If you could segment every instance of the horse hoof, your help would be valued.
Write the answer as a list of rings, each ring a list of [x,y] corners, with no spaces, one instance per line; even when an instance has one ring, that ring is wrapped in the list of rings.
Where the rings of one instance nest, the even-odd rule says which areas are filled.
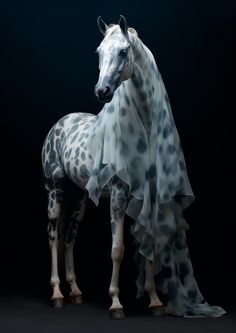
[[[61,298],[55,298],[51,300],[51,304],[53,308],[58,308],[56,309],[60,308],[63,308],[64,306],[64,300]]]
[[[158,306],[154,306],[149,308],[152,316],[160,317],[165,316],[169,315],[168,314],[164,306],[162,305]]]
[[[74,296],[70,296],[70,299],[73,304],[79,304],[83,303],[82,295],[72,295]]]
[[[125,315],[123,309],[121,308],[117,309],[110,309],[109,312],[111,318],[114,319],[118,320],[125,319]]]

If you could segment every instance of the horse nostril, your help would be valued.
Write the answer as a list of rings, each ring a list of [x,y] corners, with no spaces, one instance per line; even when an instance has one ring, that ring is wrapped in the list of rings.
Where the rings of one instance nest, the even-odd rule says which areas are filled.
[[[106,86],[104,90],[104,96],[107,96],[108,95],[110,91],[110,87],[108,86]]]
[[[101,97],[103,94],[103,90],[102,89],[98,89],[97,86],[96,86],[94,91],[96,96],[99,97]]]

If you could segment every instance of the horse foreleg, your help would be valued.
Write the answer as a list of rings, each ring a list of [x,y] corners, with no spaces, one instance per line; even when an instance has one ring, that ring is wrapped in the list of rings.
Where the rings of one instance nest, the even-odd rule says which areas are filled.
[[[156,289],[154,278],[154,266],[152,262],[147,259],[146,258],[145,265],[145,270],[146,274],[145,283],[144,289],[148,294],[150,298],[150,301],[149,308],[154,316],[162,316],[166,314],[165,308],[159,298],[157,294]]]
[[[119,299],[119,279],[120,265],[123,258],[124,250],[123,240],[124,220],[124,213],[127,201],[124,191],[118,189],[113,187],[111,195],[111,217],[112,239],[112,247],[111,256],[113,265],[111,281],[109,289],[109,294],[112,300],[112,304],[109,310],[112,318],[115,319],[121,319],[125,317],[122,306]]]
[[[70,298],[73,303],[78,304],[82,303],[82,293],[77,284],[74,266],[74,257],[73,252],[75,241],[77,235],[79,224],[83,219],[85,212],[87,195],[85,195],[82,200],[78,201],[78,207],[74,211],[71,217],[69,228],[66,235],[65,246],[65,262],[66,280],[70,286],[71,289],[70,294]]]

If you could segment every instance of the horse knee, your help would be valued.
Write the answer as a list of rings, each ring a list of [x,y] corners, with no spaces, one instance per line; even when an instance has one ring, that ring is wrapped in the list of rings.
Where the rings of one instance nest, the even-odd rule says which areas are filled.
[[[112,252],[111,256],[112,260],[120,262],[122,261],[124,253],[124,246],[113,246],[112,248]]]

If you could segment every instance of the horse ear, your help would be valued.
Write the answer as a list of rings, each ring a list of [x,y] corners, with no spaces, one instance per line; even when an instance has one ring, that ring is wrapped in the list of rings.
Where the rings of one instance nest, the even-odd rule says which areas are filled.
[[[104,36],[106,32],[106,31],[108,28],[108,27],[104,21],[102,19],[100,15],[97,20],[98,27],[100,31]]]
[[[126,37],[128,33],[127,32],[128,29],[127,26],[126,20],[124,16],[122,15],[120,15],[119,23],[118,23],[121,29],[125,36],[126,34]]]

